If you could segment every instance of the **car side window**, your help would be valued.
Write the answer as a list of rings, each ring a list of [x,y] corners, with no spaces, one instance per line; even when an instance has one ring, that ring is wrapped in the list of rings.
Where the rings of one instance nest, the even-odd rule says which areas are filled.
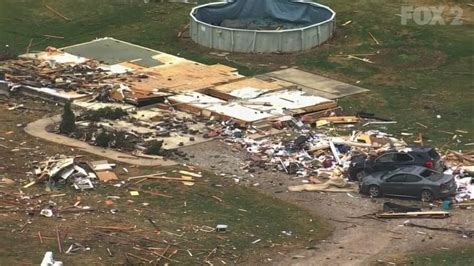
[[[384,163],[389,162],[393,162],[393,155],[395,154],[391,153],[388,153],[390,154],[385,154],[381,156],[376,159],[376,162]]]
[[[421,181],[421,178],[417,176],[413,175],[406,175],[406,182],[417,182]]]
[[[404,174],[399,174],[395,175],[387,179],[387,182],[405,182],[406,180],[406,175]]]
[[[395,153],[394,159],[395,161],[400,162],[406,162],[413,161],[414,159],[413,157],[408,154],[404,153],[397,153],[396,155]]]

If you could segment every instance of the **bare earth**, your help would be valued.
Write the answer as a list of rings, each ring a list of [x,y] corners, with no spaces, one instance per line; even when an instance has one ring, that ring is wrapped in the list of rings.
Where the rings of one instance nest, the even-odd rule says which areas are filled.
[[[307,250],[298,250],[288,254],[278,254],[264,262],[281,265],[365,265],[377,262],[377,260],[388,262],[392,259],[398,259],[408,253],[414,253],[419,251],[452,248],[469,244],[473,239],[464,238],[459,234],[421,229],[403,226],[405,219],[378,220],[362,218],[349,218],[360,216],[381,210],[383,202],[390,201],[409,206],[429,207],[428,204],[417,201],[384,198],[378,199],[373,199],[353,193],[287,192],[287,185],[302,184],[300,179],[293,180],[289,175],[267,169],[263,169],[251,175],[240,169],[245,155],[241,152],[235,152],[222,141],[218,140],[181,149],[191,157],[191,163],[207,168],[221,174],[224,178],[243,177],[242,185],[253,186],[261,192],[266,193],[295,204],[308,210],[316,216],[324,217],[333,227],[334,231],[331,237],[315,246],[309,242]],[[411,219],[412,223],[436,227],[474,229],[474,211],[456,209],[451,211],[452,217],[445,219]]]

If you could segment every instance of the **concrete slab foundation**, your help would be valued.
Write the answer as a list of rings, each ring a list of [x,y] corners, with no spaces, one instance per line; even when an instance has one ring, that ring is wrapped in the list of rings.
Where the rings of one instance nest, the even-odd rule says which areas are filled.
[[[264,79],[272,78],[289,82],[296,84],[300,88],[309,93],[318,96],[330,99],[336,99],[351,95],[369,91],[369,90],[353,85],[345,83],[308,72],[307,72],[293,68],[271,72],[258,76],[259,78]]]
[[[118,64],[124,62],[131,62],[134,64],[144,67],[153,67],[161,65],[161,62],[153,58],[155,56],[161,52],[136,45],[110,38],[104,38],[63,48],[60,50],[71,54],[101,61],[108,65]]]

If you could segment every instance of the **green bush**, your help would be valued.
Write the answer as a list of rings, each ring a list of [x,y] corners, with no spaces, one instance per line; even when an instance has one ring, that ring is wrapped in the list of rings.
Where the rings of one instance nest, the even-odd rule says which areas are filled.
[[[120,108],[116,108],[106,107],[105,108],[101,108],[97,110],[91,110],[87,111],[83,114],[83,118],[84,120],[93,121],[95,122],[100,121],[104,119],[112,120],[116,120],[128,115],[127,111],[124,110]]]
[[[133,136],[127,135],[127,133],[123,131],[116,131],[113,135],[113,141],[112,146],[116,148],[118,148],[122,150],[131,151],[135,149],[136,138],[135,140]]]
[[[107,133],[108,132],[102,131],[96,136],[95,143],[96,145],[102,147],[109,147],[109,143],[111,142],[112,138],[112,136]]]
[[[154,140],[156,141],[151,141],[148,145],[147,149],[145,150],[145,154],[154,155],[160,155],[162,146],[163,146],[163,140],[159,141]]]

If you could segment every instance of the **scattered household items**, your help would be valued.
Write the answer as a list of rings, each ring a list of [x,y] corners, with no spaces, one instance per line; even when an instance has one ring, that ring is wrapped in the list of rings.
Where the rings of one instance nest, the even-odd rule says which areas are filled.
[[[165,180],[173,182],[180,181],[185,185],[188,186],[193,186],[195,182],[197,182],[198,181],[192,177],[203,177],[199,174],[186,171],[179,171],[181,172],[189,174],[187,175],[183,175],[179,178],[175,177],[171,177],[163,176],[167,173],[159,173],[146,175],[130,177],[126,180],[128,181],[132,181],[137,179],[142,180]]]
[[[290,191],[308,191],[331,192],[352,192],[357,191],[356,187],[354,187],[347,183],[342,176],[342,174],[340,174],[340,175],[332,177],[327,181],[321,184],[307,184],[295,186],[292,186],[288,187],[289,192]]]
[[[374,197],[387,196],[395,196],[419,198],[423,201],[430,202],[436,199],[440,199],[455,195],[456,191],[456,184],[453,176],[434,171],[428,168],[419,166],[405,166],[392,171],[378,172],[365,176],[359,184],[360,192]]]
[[[226,232],[228,228],[228,225],[220,224],[219,223],[216,227],[216,232]]]
[[[32,185],[45,182],[50,187],[54,187],[63,184],[71,184],[76,190],[82,190],[93,189],[100,181],[105,182],[118,179],[116,175],[112,170],[115,166],[115,164],[110,164],[106,161],[95,161],[90,164],[86,162],[81,161],[79,156],[77,157],[69,157],[62,155],[58,155],[47,159],[46,161],[38,162],[34,162],[35,168],[34,172],[36,179],[23,186],[25,188],[32,186]]]
[[[46,252],[41,263],[41,266],[63,266],[63,263],[61,261],[57,261],[53,259],[53,252],[49,251],[47,252]]]
[[[374,152],[367,155],[363,154],[357,155],[352,157],[350,166],[348,170],[350,180],[357,181],[361,180],[365,175],[379,171],[390,171],[402,167],[412,165],[417,165],[422,166],[439,171],[443,171],[444,166],[440,156],[433,147],[422,147],[408,146],[408,147],[396,150],[394,149],[384,151],[378,154]]]
[[[101,161],[95,161],[91,162],[92,169],[94,170],[99,180],[103,182],[108,182],[113,180],[117,180],[118,178],[114,171],[112,170],[117,166],[114,164],[109,164],[107,160],[103,160]]]

